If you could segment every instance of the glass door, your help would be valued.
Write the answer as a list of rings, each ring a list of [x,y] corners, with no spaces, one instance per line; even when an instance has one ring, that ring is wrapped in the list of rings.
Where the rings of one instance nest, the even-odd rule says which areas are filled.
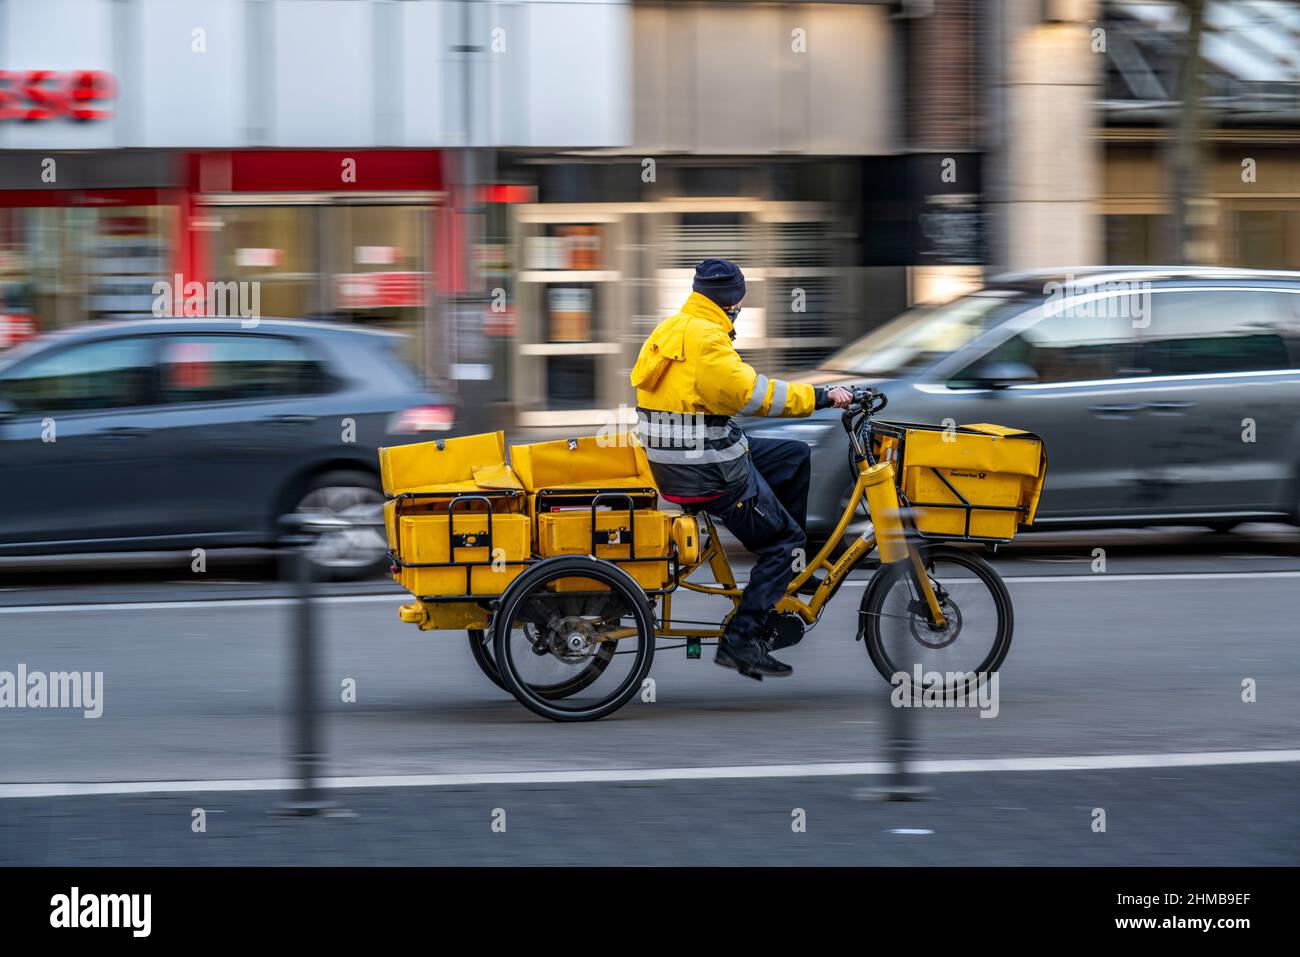
[[[213,223],[212,258],[212,279],[216,281],[257,282],[261,318],[328,318],[322,306],[320,256],[318,246],[320,209],[308,205],[211,206],[208,217]]]
[[[422,340],[431,293],[430,257],[428,247],[431,211],[428,205],[342,205],[323,208],[322,244],[326,276],[324,293],[331,319],[404,333],[408,336],[408,360],[418,365],[424,352]]]

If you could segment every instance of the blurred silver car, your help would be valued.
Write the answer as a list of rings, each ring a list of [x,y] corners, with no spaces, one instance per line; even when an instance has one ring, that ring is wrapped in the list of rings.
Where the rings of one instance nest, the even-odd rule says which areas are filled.
[[[911,310],[844,348],[815,370],[790,376],[813,384],[871,383],[890,396],[886,419],[961,424],[989,422],[1035,431],[1045,439],[1050,464],[1038,515],[1038,527],[1200,524],[1222,529],[1253,519],[1300,521],[1300,273],[1215,269],[1111,267],[1089,270],[1022,273],[998,277],[981,290],[941,306]],[[813,538],[828,533],[851,489],[846,438],[832,409],[803,420],[747,420],[750,435],[803,439],[814,448],[808,531]]]
[[[386,540],[379,523],[383,500],[377,468],[377,447],[424,440],[454,428],[457,411],[451,396],[426,390],[419,375],[401,359],[402,336],[362,328],[301,321],[261,320],[254,329],[228,319],[151,319],[83,326],[27,343],[0,358],[0,466],[5,493],[0,499],[0,557],[274,545],[280,535],[279,516],[295,511],[329,515],[335,530],[321,536],[312,554],[321,573],[339,579],[369,576],[385,567]]]

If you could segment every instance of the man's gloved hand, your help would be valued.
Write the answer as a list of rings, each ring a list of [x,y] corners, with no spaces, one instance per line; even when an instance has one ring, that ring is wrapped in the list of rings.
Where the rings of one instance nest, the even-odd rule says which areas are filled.
[[[846,408],[852,401],[852,391],[842,387],[828,388],[819,386],[815,391],[815,407],[819,409],[831,407],[840,408]]]

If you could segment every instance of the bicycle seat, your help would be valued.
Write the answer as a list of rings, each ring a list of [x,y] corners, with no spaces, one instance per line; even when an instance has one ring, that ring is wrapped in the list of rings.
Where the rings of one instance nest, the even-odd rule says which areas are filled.
[[[669,503],[679,506],[685,514],[695,515],[706,508],[708,504],[723,498],[722,494],[707,496],[676,496],[661,492],[660,497]]]

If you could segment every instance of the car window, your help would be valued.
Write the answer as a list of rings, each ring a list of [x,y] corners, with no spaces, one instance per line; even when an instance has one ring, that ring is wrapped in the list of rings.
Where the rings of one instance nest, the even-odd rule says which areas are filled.
[[[1147,369],[1136,369],[1136,323],[1143,320],[1134,316],[1128,295],[1091,300],[1073,307],[1069,304],[1002,343],[951,379],[949,384],[955,386],[970,385],[979,378],[978,371],[988,365],[1007,363],[1023,364],[1032,369],[1041,383],[1058,383],[1124,377],[1147,373]]]
[[[1261,290],[1190,290],[1159,292],[1152,297],[1153,306],[1150,326],[1141,331],[1143,363],[1157,375],[1205,374],[1286,369],[1292,367],[1282,326],[1294,302],[1300,302],[1300,296]]]
[[[868,376],[897,376],[921,369],[963,347],[1008,317],[1025,309],[1025,297],[1011,290],[983,290],[937,306],[921,306],[908,311],[843,348],[820,364],[822,369]]]
[[[408,346],[407,340],[404,337],[380,340],[374,347],[379,355],[382,366],[392,373],[396,385],[401,388],[413,391],[424,388],[424,382],[418,370],[403,355]]]
[[[127,337],[80,344],[35,356],[10,368],[0,384],[0,396],[12,404],[18,414],[44,414],[61,412],[103,410],[143,405],[149,401],[153,370],[151,341],[146,337]]]
[[[187,334],[165,337],[162,350],[159,389],[160,401],[168,403],[226,401],[292,395],[319,391],[326,377],[318,362],[297,342],[284,337],[260,335]]]

